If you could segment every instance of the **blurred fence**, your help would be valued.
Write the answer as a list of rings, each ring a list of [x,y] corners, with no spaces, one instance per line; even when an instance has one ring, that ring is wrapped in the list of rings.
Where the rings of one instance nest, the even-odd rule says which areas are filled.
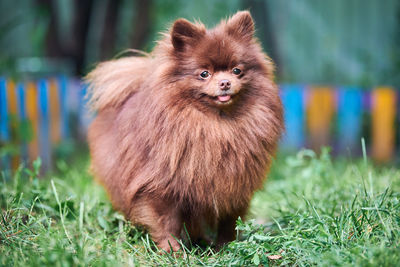
[[[50,168],[52,164],[53,155],[56,148],[64,143],[71,144],[71,141],[76,142],[85,140],[86,131],[91,119],[91,116],[86,108],[85,98],[86,88],[82,82],[78,79],[61,76],[33,81],[17,82],[0,78],[0,143],[4,148],[2,152],[3,156],[0,153],[1,169],[5,169],[8,167],[16,168],[21,161],[26,162],[31,161],[40,156],[42,160],[42,166],[44,170]]]
[[[330,145],[336,153],[356,156],[361,154],[361,137],[365,137],[368,145],[368,150],[373,158],[379,161],[390,161],[396,153],[396,137],[399,131],[399,111],[396,106],[399,100],[399,94],[394,88],[386,87],[380,87],[369,89],[354,87],[325,87],[293,85],[281,85],[281,96],[285,109],[286,131],[281,148],[285,150],[296,150],[306,146],[317,150],[323,145]],[[40,156],[45,169],[51,167],[54,149],[65,141],[84,141],[87,129],[91,116],[85,106],[85,85],[78,79],[61,76],[33,81],[17,82],[7,79],[0,79],[0,143],[3,148],[0,155],[2,169],[9,167],[16,168],[21,161],[29,161]]]
[[[400,111],[397,107],[400,95],[397,90],[391,87],[379,87],[367,89],[356,87],[330,87],[312,86],[282,85],[281,95],[285,110],[286,133],[282,145],[283,149],[292,150],[296,148],[307,147],[317,150],[322,146],[331,146],[335,154],[343,154],[356,156],[361,154],[361,138],[365,138],[371,155],[375,160],[383,162],[390,161],[394,157],[399,144],[396,140],[400,130]]]

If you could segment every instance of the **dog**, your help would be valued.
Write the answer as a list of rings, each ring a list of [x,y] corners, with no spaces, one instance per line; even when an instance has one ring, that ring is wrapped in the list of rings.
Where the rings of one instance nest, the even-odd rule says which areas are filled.
[[[235,225],[238,217],[244,217],[254,192],[262,187],[283,130],[283,110],[277,86],[274,82],[274,66],[270,58],[266,56],[254,35],[254,23],[249,11],[241,11],[211,29],[206,29],[202,23],[192,23],[184,19],[176,20],[151,53],[145,56],[123,58],[101,63],[88,75],[90,107],[97,112],[97,116],[89,127],[88,138],[91,156],[91,168],[95,176],[105,187],[115,208],[121,211],[133,224],[145,227],[158,247],[168,252],[180,250],[179,241],[187,230],[191,241],[206,239],[205,230],[210,229],[216,232],[215,245],[221,246],[235,238]]]

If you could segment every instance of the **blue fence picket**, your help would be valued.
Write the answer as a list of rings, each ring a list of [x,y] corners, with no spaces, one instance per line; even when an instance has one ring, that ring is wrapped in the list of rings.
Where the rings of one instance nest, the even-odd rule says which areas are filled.
[[[305,117],[304,112],[304,103],[303,99],[304,87],[299,85],[284,85],[280,87],[282,88],[281,93],[282,101],[284,106],[285,114],[284,113],[286,130],[283,140],[283,144],[284,148],[289,149],[296,149],[301,148],[304,144],[304,124]]]
[[[26,113],[26,105],[25,107],[26,100],[25,87],[23,83],[18,83],[17,86],[18,107],[18,113],[19,117],[21,120],[25,120],[27,118]]]
[[[42,79],[38,83],[38,98],[39,104],[38,102],[39,112],[39,121],[40,125],[39,128],[39,138],[40,156],[42,160],[42,165],[45,170],[51,167],[51,145],[49,131],[50,128],[49,123],[49,113],[48,92],[49,88],[46,80]]]
[[[27,119],[26,104],[26,99],[25,84],[21,82],[17,84],[17,101],[18,113],[19,119],[21,123],[20,127],[21,127],[24,135],[22,136],[21,145],[21,157],[23,161],[24,162],[28,162],[28,148],[27,144],[28,138],[28,133],[26,133],[30,130],[28,127],[29,123]]]
[[[356,152],[360,150],[360,141],[361,135],[362,117],[363,95],[361,89],[357,87],[341,87],[338,91],[338,108],[337,112],[338,120],[338,150],[343,153],[348,152]]]
[[[6,142],[10,139],[9,126],[8,122],[9,120],[8,116],[7,94],[7,83],[5,79],[0,77],[0,145],[2,142]],[[10,178],[10,173],[7,171],[10,170],[11,163],[10,162],[10,158],[8,155],[4,155],[0,152],[0,177],[1,179],[3,174],[6,179]]]
[[[93,118],[92,114],[90,112],[87,107],[87,103],[88,99],[86,97],[87,89],[87,85],[85,84],[81,84],[81,87],[79,93],[79,113],[80,131],[81,129],[80,135],[82,136],[86,136],[86,134],[88,127],[90,123]]]

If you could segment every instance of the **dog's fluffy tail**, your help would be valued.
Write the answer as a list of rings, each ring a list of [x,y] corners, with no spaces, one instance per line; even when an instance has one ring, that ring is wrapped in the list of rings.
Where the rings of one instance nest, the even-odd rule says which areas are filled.
[[[126,98],[139,89],[141,83],[147,71],[145,67],[150,64],[146,64],[149,58],[145,57],[128,57],[126,58],[122,58],[101,63],[85,77],[85,80],[88,84],[88,93],[87,95],[89,108],[93,111],[99,111],[111,107],[117,108],[118,107],[125,102]]]

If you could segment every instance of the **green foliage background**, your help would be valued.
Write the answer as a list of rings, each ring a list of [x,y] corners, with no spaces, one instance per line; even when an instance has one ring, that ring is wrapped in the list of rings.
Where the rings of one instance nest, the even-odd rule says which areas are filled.
[[[119,4],[119,11],[116,26],[116,36],[108,42],[115,42],[113,49],[106,58],[110,58],[131,47],[131,42],[139,23],[149,24],[143,40],[139,40],[142,45],[134,48],[150,51],[162,32],[166,31],[175,19],[182,17],[192,20],[200,20],[210,27],[239,10],[249,9],[256,21],[257,33],[265,49],[277,63],[278,78],[281,83],[301,83],[368,86],[387,85],[400,86],[400,3],[396,0],[339,0],[331,1],[309,0],[198,0],[193,1],[175,0],[116,0]],[[90,18],[84,55],[84,73],[91,69],[98,61],[106,59],[101,57],[101,36],[105,23],[105,19],[109,0],[84,0],[80,1],[60,0],[27,0],[25,1],[0,1],[0,74],[20,74],[30,68],[28,63],[22,59],[29,57],[47,57],[46,46],[46,35],[53,22],[51,16],[55,17],[59,40],[64,45],[75,41],[73,36],[74,2],[93,2],[93,8]],[[39,66],[31,66],[34,72],[42,72],[58,71],[75,74],[68,57],[63,57],[61,61],[56,62],[50,70],[46,63]],[[135,20],[145,2],[149,2],[148,22]],[[43,3],[52,4],[55,10],[49,11]]]

